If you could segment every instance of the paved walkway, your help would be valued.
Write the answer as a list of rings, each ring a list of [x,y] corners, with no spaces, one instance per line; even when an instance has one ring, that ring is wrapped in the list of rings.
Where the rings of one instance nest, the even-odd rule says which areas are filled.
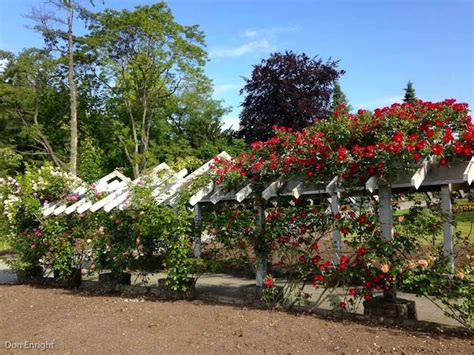
[[[196,295],[198,299],[223,303],[238,305],[243,305],[244,289],[249,286],[254,285],[254,280],[246,278],[237,277],[225,274],[204,274],[198,280],[196,287]],[[398,297],[415,301],[418,318],[418,320],[452,326],[460,326],[458,322],[444,315],[442,311],[428,300],[408,293],[398,293]],[[146,286],[138,275],[132,275],[132,286],[123,286],[122,291],[134,294],[144,293],[148,290],[156,287],[158,279],[166,276],[163,274],[150,274]],[[12,283],[16,283],[16,276],[5,263],[0,260],[0,284]],[[341,293],[335,291],[329,299],[320,306],[319,310],[323,311],[332,310],[331,304],[338,304],[343,298]],[[94,288],[98,287],[98,275],[84,277],[83,288]],[[317,299],[321,291],[311,286],[306,287],[304,291],[310,293],[313,299]],[[363,308],[360,304],[356,313],[363,314]]]

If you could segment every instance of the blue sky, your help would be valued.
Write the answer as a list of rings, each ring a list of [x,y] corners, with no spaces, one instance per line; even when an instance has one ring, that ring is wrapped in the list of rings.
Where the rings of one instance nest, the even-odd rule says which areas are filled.
[[[177,20],[184,24],[199,24],[205,33],[210,60],[205,71],[215,84],[215,97],[224,100],[226,106],[232,106],[232,112],[225,117],[226,124],[237,127],[241,99],[238,91],[243,85],[242,77],[249,77],[253,66],[274,51],[292,50],[313,56],[318,55],[325,60],[330,57],[340,60],[340,67],[347,71],[341,80],[341,85],[353,107],[373,109],[400,100],[408,80],[413,81],[418,97],[425,100],[441,100],[449,97],[474,105],[474,25],[474,0],[332,0],[176,0],[168,2]],[[22,16],[28,13],[32,6],[39,6],[43,0],[0,0],[0,48],[16,52],[25,47],[40,46],[42,39],[25,26],[30,22]],[[119,9],[155,2],[143,0],[105,0],[105,6]]]

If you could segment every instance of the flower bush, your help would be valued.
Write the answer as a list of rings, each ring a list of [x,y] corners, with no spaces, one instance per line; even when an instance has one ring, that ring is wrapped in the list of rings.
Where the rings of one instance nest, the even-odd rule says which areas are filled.
[[[129,203],[126,209],[115,209],[109,213],[101,211],[94,213],[86,212],[80,215],[75,214],[43,217],[43,209],[51,203],[71,205],[84,196],[94,203],[104,197],[94,184],[90,185],[83,183],[78,179],[49,165],[39,168],[29,168],[24,175],[19,175],[17,179],[11,177],[0,180],[0,221],[2,236],[7,240],[15,255],[11,262],[12,267],[19,272],[28,272],[32,270],[53,270],[61,278],[66,278],[78,268],[85,268],[91,272],[111,271],[115,273],[147,269],[154,256],[160,256],[164,260],[158,268],[165,266],[168,274],[168,284],[172,289],[184,292],[191,286],[192,274],[195,270],[195,259],[191,258],[193,216],[191,211],[185,206],[189,195],[185,194],[178,200],[174,209],[165,205],[157,205],[153,195],[150,181],[140,180],[132,186]],[[82,187],[83,195],[77,193],[79,187]],[[199,187],[188,186],[190,191]],[[209,182],[203,179],[203,183]]]
[[[324,288],[315,305],[327,298],[327,292],[339,287],[345,288],[345,295],[335,306],[341,310],[355,308],[358,302],[370,300],[376,293],[383,291],[390,296],[397,286],[402,287],[412,283],[414,270],[429,273],[423,276],[418,275],[418,280],[430,279],[429,269],[423,261],[447,266],[447,260],[430,252],[426,260],[419,255],[423,242],[421,237],[430,237],[433,244],[444,220],[439,211],[426,212],[417,206],[406,217],[407,223],[397,223],[393,240],[382,240],[381,235],[377,202],[370,196],[365,196],[355,189],[373,176],[379,178],[379,185],[389,184],[406,173],[412,173],[424,159],[433,158],[438,165],[446,166],[455,160],[467,160],[472,158],[474,129],[467,105],[447,100],[437,103],[418,101],[414,103],[397,104],[372,112],[361,110],[352,115],[341,106],[329,120],[315,120],[315,124],[299,132],[282,127],[275,127],[275,136],[264,142],[253,142],[251,150],[230,161],[216,158],[213,170],[216,184],[235,190],[253,182],[254,199],[270,183],[279,178],[287,180],[304,178],[316,188],[323,189],[335,176],[339,186],[346,189],[345,197],[358,196],[360,203],[342,208],[340,213],[332,214],[329,203],[323,199],[318,201],[290,201],[278,196],[267,206],[263,233],[258,232],[254,215],[246,205],[226,204],[209,215],[208,228],[226,246],[243,249],[242,255],[256,263],[256,252],[263,252],[272,266],[269,272],[283,271],[287,283],[284,288],[286,306],[308,299],[302,288],[310,282],[316,287]],[[450,294],[439,295],[442,291],[436,291],[438,299],[456,309],[452,304],[460,301],[452,295],[464,295],[462,289],[451,290],[461,283],[451,283]],[[322,241],[329,239],[329,234],[336,227],[343,236],[342,249],[332,244],[321,249]],[[263,293],[273,295],[273,285]],[[270,274],[266,280],[274,280]]]
[[[71,175],[49,165],[46,165],[38,169],[30,167],[25,174],[20,176],[16,179],[9,177],[0,182],[0,205],[2,233],[17,256],[12,265],[16,270],[24,271],[43,266],[59,265],[64,262],[64,257],[71,254],[74,246],[73,240],[68,238],[67,225],[55,219],[44,221],[41,209],[51,201],[60,201],[66,197],[68,193],[81,185],[81,181]],[[51,258],[54,251],[57,258]],[[69,270],[73,267],[69,265]]]

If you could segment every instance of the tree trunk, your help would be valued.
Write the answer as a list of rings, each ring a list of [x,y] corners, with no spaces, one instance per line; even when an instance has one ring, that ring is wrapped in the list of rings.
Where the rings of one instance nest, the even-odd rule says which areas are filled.
[[[70,171],[73,175],[77,175],[77,148],[78,144],[77,127],[77,94],[76,85],[74,77],[73,38],[73,7],[72,0],[68,0],[67,4],[68,42],[68,78],[70,90],[70,131],[71,135],[70,146]]]

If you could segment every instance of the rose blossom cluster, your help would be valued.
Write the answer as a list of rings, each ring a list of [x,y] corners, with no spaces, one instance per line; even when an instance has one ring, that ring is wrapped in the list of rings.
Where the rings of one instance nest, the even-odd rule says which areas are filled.
[[[467,104],[457,103],[452,98],[444,101],[435,103],[420,101],[413,103],[395,104],[372,112],[361,110],[354,114],[345,111],[337,112],[327,120],[321,120],[304,130],[296,131],[283,127],[274,127],[275,136],[264,142],[259,141],[251,144],[251,152],[240,155],[231,162],[217,158],[214,167],[217,183],[225,181],[230,172],[238,172],[243,179],[251,179],[257,182],[285,175],[305,176],[316,181],[325,181],[339,175],[341,181],[364,183],[372,176],[389,177],[403,169],[410,169],[419,165],[424,158],[434,157],[441,166],[448,165],[452,159],[468,159],[472,157],[473,148],[474,128]]]

